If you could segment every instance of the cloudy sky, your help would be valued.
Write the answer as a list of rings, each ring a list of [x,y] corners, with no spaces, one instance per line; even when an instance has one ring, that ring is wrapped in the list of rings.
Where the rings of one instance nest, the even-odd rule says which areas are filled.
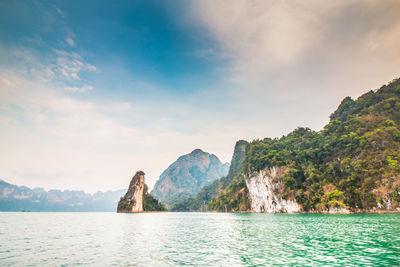
[[[400,0],[294,1],[206,1],[25,1],[3,0],[0,4],[0,178],[14,184],[37,187],[93,191],[126,188],[134,172],[140,169],[145,171],[147,183],[152,187],[162,171],[180,156],[198,148],[217,155],[223,162],[230,161],[236,140],[283,136],[300,125],[319,130],[329,121],[329,116],[345,96],[357,97],[400,76]]]

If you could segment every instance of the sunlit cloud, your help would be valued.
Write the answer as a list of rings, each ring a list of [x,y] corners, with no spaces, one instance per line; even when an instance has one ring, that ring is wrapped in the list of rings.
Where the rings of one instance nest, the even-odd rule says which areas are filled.
[[[302,87],[311,86],[313,82],[306,82],[310,79],[318,80],[319,76],[327,77],[326,72],[334,80],[341,79],[345,82],[351,82],[350,87],[359,92],[367,86],[378,86],[398,75],[398,66],[400,62],[400,53],[397,45],[400,41],[400,5],[398,1],[361,1],[357,0],[347,1],[249,1],[242,0],[234,1],[209,1],[192,1],[189,9],[191,15],[200,25],[204,25],[220,45],[220,53],[231,60],[231,66],[224,74],[234,81],[246,86],[247,90],[258,88],[256,93],[281,86],[278,91],[288,91],[292,82],[296,84],[297,90],[302,90]],[[350,81],[349,72],[354,80],[365,80],[366,83]],[[291,83],[280,82],[285,80]]]
[[[63,17],[65,17],[65,16],[61,9],[56,6],[54,6],[54,8],[57,12],[57,13]]]
[[[56,50],[56,54],[58,55],[56,59],[56,65],[54,69],[59,72],[68,80],[79,80],[82,78],[78,75],[84,71],[96,71],[96,67],[93,65],[84,62],[79,54],[75,53],[71,53],[61,50]]]
[[[64,89],[67,91],[78,92],[82,92],[91,91],[93,88],[94,87],[89,85],[85,85],[81,87],[65,87]]]
[[[4,78],[5,77],[0,77],[0,83],[4,85],[4,86],[11,87],[15,87],[16,85],[16,84],[8,79]]]
[[[66,37],[65,41],[72,47],[75,47],[76,45],[75,41],[70,37]]]

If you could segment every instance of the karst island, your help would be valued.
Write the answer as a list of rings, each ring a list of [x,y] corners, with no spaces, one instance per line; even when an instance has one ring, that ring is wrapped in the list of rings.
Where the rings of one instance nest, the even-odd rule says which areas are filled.
[[[118,213],[133,213],[163,211],[167,211],[167,208],[150,194],[148,191],[148,187],[145,183],[145,173],[142,171],[137,171],[131,180],[129,187],[124,197],[119,200],[117,210]]]

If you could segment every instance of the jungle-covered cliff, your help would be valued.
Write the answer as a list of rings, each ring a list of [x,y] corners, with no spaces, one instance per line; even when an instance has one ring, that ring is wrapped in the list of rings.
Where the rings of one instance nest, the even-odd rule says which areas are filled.
[[[175,210],[195,210],[206,209],[199,204],[206,204],[208,210],[225,211],[308,212],[360,212],[397,210],[400,204],[400,81],[397,79],[377,90],[371,91],[354,100],[348,97],[343,100],[335,112],[331,114],[329,123],[320,132],[301,127],[280,138],[268,138],[253,141],[247,145],[238,174],[225,185],[222,190],[216,190],[223,179],[217,181],[208,187],[203,188],[197,196],[174,206]]]

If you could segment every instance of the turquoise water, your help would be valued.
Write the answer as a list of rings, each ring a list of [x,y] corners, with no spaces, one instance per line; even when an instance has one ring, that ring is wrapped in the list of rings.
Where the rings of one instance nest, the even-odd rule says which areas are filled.
[[[183,265],[212,266],[258,266],[278,264],[287,265],[358,265],[400,265],[400,214],[328,215],[304,214],[234,214],[212,213],[154,213],[132,214],[100,213],[0,213],[0,266],[58,266],[62,265],[75,266],[81,265],[104,266],[168,266]]]

